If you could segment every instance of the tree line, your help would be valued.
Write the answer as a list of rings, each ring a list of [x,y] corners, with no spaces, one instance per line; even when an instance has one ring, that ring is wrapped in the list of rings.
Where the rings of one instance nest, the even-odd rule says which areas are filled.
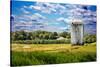
[[[27,44],[61,44],[62,43],[63,44],[70,43],[71,36],[69,32],[60,32],[62,33],[55,32],[51,32],[38,30],[38,31],[29,32],[23,31],[21,31],[11,32],[11,43],[20,43],[24,44],[22,43]],[[87,34],[85,35],[84,36],[84,43],[91,43],[96,42],[96,35],[94,34]],[[60,37],[63,37],[65,39],[63,40],[58,40],[56,39]]]
[[[38,30],[38,31],[29,32],[21,31],[11,32],[11,43],[17,43],[24,44],[22,43],[27,44],[61,44],[70,43],[70,33],[66,32],[59,33],[55,32],[51,32]],[[57,40],[57,38],[58,38],[61,37],[65,38],[65,40]],[[66,41],[66,39],[67,39],[67,40]]]
[[[20,40],[30,40],[43,39],[50,40],[54,40],[60,37],[69,38],[70,38],[70,33],[66,32],[59,33],[55,32],[42,31],[38,30],[38,31],[29,32],[21,31],[11,32],[11,38],[13,41]]]

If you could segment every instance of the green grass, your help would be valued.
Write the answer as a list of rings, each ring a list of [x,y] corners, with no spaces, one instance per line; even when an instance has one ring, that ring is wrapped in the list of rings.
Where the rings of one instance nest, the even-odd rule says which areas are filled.
[[[12,49],[11,51],[12,53],[11,60],[12,58],[11,62],[12,60],[11,66],[19,66],[28,65],[32,65],[47,64],[57,64],[66,63],[70,63],[83,62],[96,61],[96,43],[91,43],[93,44],[87,44],[84,46],[72,46],[69,44],[58,44],[60,45],[56,44],[54,44],[50,45],[52,44],[46,45],[47,44],[43,45],[42,44],[40,45],[41,44],[37,45],[32,44],[28,45],[21,44],[17,45],[19,44],[15,45],[12,45]],[[23,48],[24,46],[28,46],[27,48]]]

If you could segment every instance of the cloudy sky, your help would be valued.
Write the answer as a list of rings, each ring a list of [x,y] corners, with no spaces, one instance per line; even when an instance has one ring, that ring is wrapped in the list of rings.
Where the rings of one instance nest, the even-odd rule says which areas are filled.
[[[11,31],[17,31],[22,30],[31,31],[42,30],[54,32],[54,31],[59,32],[67,31],[70,32],[70,23],[72,19],[81,19],[83,21],[85,28],[86,29],[84,29],[86,33],[96,33],[96,6],[94,5],[86,5],[72,4],[56,3],[52,3],[40,2],[36,2],[20,1],[11,1]]]

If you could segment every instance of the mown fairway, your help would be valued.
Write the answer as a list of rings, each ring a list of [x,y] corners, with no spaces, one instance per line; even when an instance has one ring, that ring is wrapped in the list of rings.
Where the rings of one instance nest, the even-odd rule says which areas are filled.
[[[12,57],[12,64],[10,65],[15,66],[26,65],[30,65],[45,64],[53,64],[64,63],[68,63],[83,62],[96,61],[96,43],[92,43],[90,44],[86,44],[83,46],[71,46],[71,44],[46,44],[48,45],[44,44],[26,44],[28,45],[24,44],[12,44],[11,49],[12,54],[11,59]]]

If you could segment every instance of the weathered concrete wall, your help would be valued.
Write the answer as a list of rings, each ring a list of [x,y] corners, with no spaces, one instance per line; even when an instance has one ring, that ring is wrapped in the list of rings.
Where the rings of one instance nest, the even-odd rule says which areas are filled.
[[[72,23],[71,26],[71,43],[74,45],[83,45],[83,38],[84,32],[84,28],[83,24],[76,23]]]

